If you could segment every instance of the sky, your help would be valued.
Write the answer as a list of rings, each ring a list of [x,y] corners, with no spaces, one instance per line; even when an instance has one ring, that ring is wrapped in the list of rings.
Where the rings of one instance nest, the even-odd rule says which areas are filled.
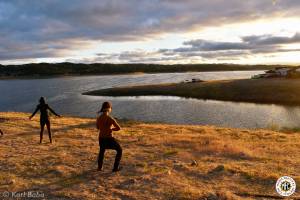
[[[163,64],[218,63],[253,64],[288,64],[295,65],[300,64],[300,0],[172,0],[50,0],[0,0],[0,64],[19,64],[44,62],[105,63],[156,63]]]

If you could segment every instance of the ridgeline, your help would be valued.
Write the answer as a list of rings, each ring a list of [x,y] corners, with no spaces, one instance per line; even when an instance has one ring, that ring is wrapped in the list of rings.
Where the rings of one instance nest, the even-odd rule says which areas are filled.
[[[53,76],[84,75],[98,75],[117,74],[140,73],[160,73],[183,72],[196,72],[215,71],[219,71],[260,70],[266,70],[273,69],[276,67],[280,67],[280,65],[245,65],[223,64],[189,64],[181,65],[183,64],[170,65],[148,64],[108,64],[104,63],[84,64],[79,64],[64,62],[66,63],[36,63],[20,65],[0,65],[0,78],[31,77]]]

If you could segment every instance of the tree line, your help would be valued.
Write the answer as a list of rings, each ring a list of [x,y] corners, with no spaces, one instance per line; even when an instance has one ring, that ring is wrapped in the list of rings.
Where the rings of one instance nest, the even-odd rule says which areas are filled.
[[[224,64],[176,64],[172,65],[150,64],[119,64],[97,63],[91,64],[71,63],[66,62],[62,63],[35,63],[19,65],[0,65],[0,76],[47,76],[70,75],[93,75],[116,74],[135,73],[139,72],[146,73],[159,73],[182,72],[194,72],[217,71],[222,71],[245,70],[266,70],[273,69],[276,67],[280,67],[280,65],[246,65]]]

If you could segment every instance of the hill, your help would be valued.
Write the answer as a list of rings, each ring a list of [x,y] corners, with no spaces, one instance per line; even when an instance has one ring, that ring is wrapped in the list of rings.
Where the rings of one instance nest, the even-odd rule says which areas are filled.
[[[57,76],[72,75],[96,75],[115,74],[138,73],[159,73],[182,72],[192,72],[215,71],[226,71],[249,70],[265,70],[272,69],[280,65],[244,65],[222,64],[204,64],[170,65],[148,64],[106,64],[102,63],[86,64],[64,63],[32,63],[34,64],[14,65],[0,65],[0,78],[29,77]]]
[[[0,194],[7,194],[3,191],[18,192],[38,191],[47,199],[179,199],[259,199],[263,197],[267,199],[279,198],[274,189],[277,178],[286,175],[292,176],[296,182],[300,183],[300,159],[299,155],[300,141],[300,134],[291,132],[287,133],[264,130],[254,130],[223,128],[208,126],[171,125],[161,124],[150,124],[139,122],[122,121],[121,125],[123,129],[114,136],[120,140],[123,147],[122,171],[115,173],[111,172],[113,162],[114,152],[110,151],[105,152],[104,171],[100,172],[96,171],[96,162],[98,151],[97,133],[94,119],[77,118],[73,117],[53,118],[52,123],[54,138],[54,144],[50,145],[45,132],[43,145],[39,145],[39,124],[37,115],[32,121],[28,120],[29,113],[0,113],[1,127],[5,134],[0,139]]]

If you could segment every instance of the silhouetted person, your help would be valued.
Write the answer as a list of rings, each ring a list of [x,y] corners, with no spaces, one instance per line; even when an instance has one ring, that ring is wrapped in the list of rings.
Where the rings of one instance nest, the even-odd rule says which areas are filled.
[[[54,112],[54,110],[50,108],[48,104],[46,104],[44,97],[41,97],[39,101],[39,103],[36,108],[32,115],[28,118],[31,119],[39,110],[40,112],[40,125],[41,129],[40,134],[40,143],[42,143],[44,127],[46,124],[49,137],[50,143],[52,143],[51,129],[50,125],[50,121],[48,113],[48,110],[54,114],[55,115],[59,117],[61,116]]]
[[[3,133],[0,128],[0,134],[3,135]]]
[[[116,172],[120,170],[119,165],[122,155],[122,149],[120,145],[117,141],[112,135],[113,130],[114,131],[118,131],[121,129],[117,121],[110,116],[109,115],[112,109],[112,106],[110,102],[104,102],[100,111],[102,113],[99,117],[98,115],[96,125],[99,132],[99,143],[100,149],[98,159],[98,170],[100,171],[102,170],[104,155],[106,149],[112,149],[117,151],[117,153],[115,159],[113,170],[113,172]]]

